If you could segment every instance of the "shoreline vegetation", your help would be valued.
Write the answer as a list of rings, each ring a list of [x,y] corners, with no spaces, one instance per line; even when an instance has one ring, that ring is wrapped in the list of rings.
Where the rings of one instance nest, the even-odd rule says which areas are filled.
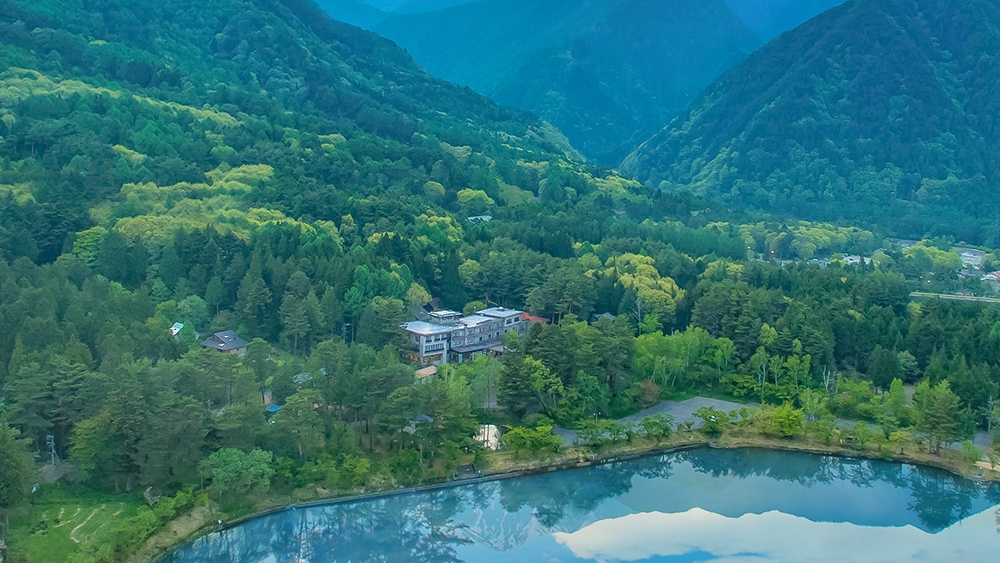
[[[464,478],[449,477],[430,480],[423,485],[364,491],[331,491],[318,487],[305,487],[292,491],[291,495],[271,496],[259,500],[251,511],[227,517],[212,505],[196,507],[192,512],[168,523],[129,559],[130,563],[150,563],[158,561],[174,550],[203,536],[233,528],[255,519],[286,510],[354,502],[371,499],[442,489],[452,487],[625,461],[649,456],[664,455],[697,448],[740,449],[762,449],[895,462],[938,469],[978,482],[1000,483],[1000,463],[991,469],[973,463],[963,457],[960,450],[943,449],[937,454],[929,454],[921,444],[911,444],[902,448],[867,445],[860,449],[843,440],[828,444],[820,440],[771,436],[759,431],[747,429],[731,429],[717,435],[706,434],[700,430],[687,430],[674,433],[668,440],[658,440],[642,436],[631,441],[607,442],[597,448],[584,444],[565,447],[546,456],[518,459],[512,451],[493,452],[486,458],[487,464],[478,477]],[[178,535],[178,529],[188,529],[187,535]],[[192,521],[202,524],[191,529]]]

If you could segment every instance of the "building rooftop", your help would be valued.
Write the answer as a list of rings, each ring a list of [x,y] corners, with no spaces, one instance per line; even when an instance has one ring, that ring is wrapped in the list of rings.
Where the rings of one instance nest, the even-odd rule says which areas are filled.
[[[440,310],[438,311],[434,311],[428,314],[433,317],[446,317],[461,316],[461,313],[455,311],[447,310]]]
[[[521,316],[522,312],[517,310],[508,309],[503,307],[495,307],[483,310],[476,313],[477,315],[496,318],[501,318],[505,319],[510,317]]]
[[[468,327],[473,326],[477,326],[484,323],[496,321],[496,318],[487,317],[476,314],[461,318],[458,321],[459,324],[464,325]]]
[[[492,348],[493,347],[498,347],[502,352],[502,345],[499,341],[493,340],[489,341],[479,342],[471,344],[452,347],[452,351],[462,354],[466,354],[476,352],[482,352]]]
[[[435,311],[428,314],[428,319],[433,322],[444,323],[453,323],[462,317],[461,313],[449,310],[443,310],[439,311]]]
[[[204,341],[201,345],[221,351],[230,351],[247,347],[246,341],[241,338],[233,331],[216,332],[212,337]]]
[[[437,366],[430,366],[419,370],[416,370],[415,375],[417,379],[423,379],[437,374]]]
[[[450,333],[452,331],[452,327],[421,321],[413,321],[400,325],[403,329],[416,334],[423,335],[446,334]]]

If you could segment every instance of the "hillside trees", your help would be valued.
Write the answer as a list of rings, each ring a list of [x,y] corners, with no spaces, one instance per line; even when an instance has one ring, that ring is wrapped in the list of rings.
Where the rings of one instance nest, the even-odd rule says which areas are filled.
[[[942,443],[948,443],[956,441],[964,435],[961,429],[959,398],[951,390],[947,381],[932,385],[928,380],[924,380],[917,386],[913,400],[918,431],[925,433],[928,437],[930,453],[938,453]]]
[[[30,487],[34,476],[33,461],[28,450],[27,443],[21,438],[18,430],[10,426],[5,419],[0,419],[0,512],[3,516],[5,528],[9,526],[10,513],[28,503]]]

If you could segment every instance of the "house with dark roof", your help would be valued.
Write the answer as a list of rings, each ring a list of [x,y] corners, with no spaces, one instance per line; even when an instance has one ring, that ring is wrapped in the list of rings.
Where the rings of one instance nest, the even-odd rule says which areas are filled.
[[[236,354],[241,356],[246,352],[247,342],[237,335],[235,331],[225,331],[216,333],[201,344],[205,347],[214,349],[220,352]]]

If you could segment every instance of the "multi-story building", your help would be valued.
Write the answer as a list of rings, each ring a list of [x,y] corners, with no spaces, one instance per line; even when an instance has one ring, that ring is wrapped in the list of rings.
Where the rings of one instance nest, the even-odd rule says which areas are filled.
[[[409,341],[413,350],[410,356],[412,360],[422,364],[435,364],[447,363],[450,336],[452,329],[445,325],[421,321],[412,321],[401,326],[409,333]]]
[[[478,354],[501,354],[503,350],[501,342],[503,335],[509,332],[516,332],[522,336],[526,335],[528,323],[523,312],[495,306],[464,317],[453,311],[436,311],[428,315],[428,321],[415,321],[403,324],[402,328],[409,333],[411,345],[415,352],[410,355],[412,359],[422,364],[436,364],[452,362],[462,363]]]

